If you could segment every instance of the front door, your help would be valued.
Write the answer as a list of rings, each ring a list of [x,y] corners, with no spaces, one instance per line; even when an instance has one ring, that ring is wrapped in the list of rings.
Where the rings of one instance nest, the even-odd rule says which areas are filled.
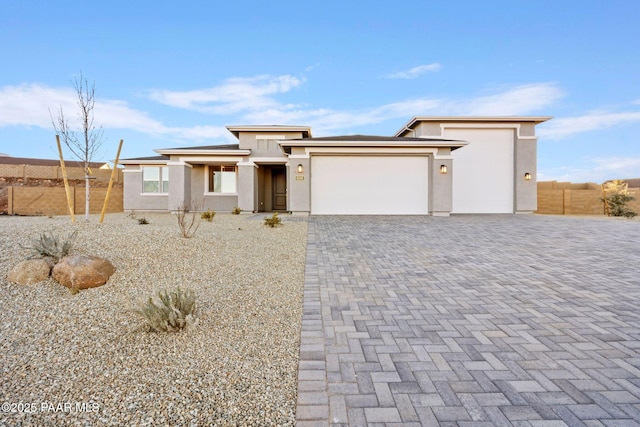
[[[287,206],[286,199],[287,185],[286,178],[286,169],[283,167],[272,167],[272,182],[273,186],[272,191],[272,209],[275,211],[282,211],[286,210]]]

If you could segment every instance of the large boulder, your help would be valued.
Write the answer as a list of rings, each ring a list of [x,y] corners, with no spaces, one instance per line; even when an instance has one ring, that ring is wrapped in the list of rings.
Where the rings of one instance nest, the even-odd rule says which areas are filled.
[[[12,268],[7,277],[7,281],[24,285],[38,283],[44,281],[50,276],[51,268],[47,262],[43,259],[29,259],[21,262]]]
[[[84,289],[101,286],[107,282],[110,277],[115,271],[115,267],[106,259],[94,256],[78,255],[71,255],[63,258],[54,266],[52,275],[54,279],[64,286],[75,289]]]

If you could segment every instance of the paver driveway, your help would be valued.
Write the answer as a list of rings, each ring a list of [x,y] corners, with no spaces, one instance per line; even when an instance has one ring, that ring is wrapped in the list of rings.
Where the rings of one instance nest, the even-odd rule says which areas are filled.
[[[557,426],[640,425],[640,222],[599,218],[539,216],[488,215],[484,216],[420,217],[310,217],[297,410],[298,425],[392,425]]]

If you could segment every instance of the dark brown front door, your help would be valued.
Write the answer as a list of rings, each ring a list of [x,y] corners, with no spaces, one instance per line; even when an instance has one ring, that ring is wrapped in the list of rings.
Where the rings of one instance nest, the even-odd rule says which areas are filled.
[[[272,170],[272,180],[273,186],[272,197],[273,195],[272,206],[273,210],[286,210],[286,192],[287,188],[286,177],[286,171],[284,167],[275,168],[275,166]]]

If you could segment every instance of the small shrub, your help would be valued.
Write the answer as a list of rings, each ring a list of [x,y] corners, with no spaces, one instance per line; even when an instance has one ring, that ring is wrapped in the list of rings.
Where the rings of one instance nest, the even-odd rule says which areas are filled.
[[[201,213],[201,219],[203,219],[209,222],[212,222],[216,212],[208,209],[206,210],[208,211]]]
[[[140,225],[144,225],[149,224],[149,221],[145,218],[147,217],[140,217],[142,218],[138,218],[138,222]]]
[[[634,200],[634,198],[628,195],[616,194],[607,197],[608,213],[609,216],[613,216],[631,218],[635,217],[637,213],[626,206],[627,202]]]
[[[241,213],[243,211],[238,207],[234,207],[232,211],[231,212],[232,214],[237,215]]]
[[[277,212],[273,212],[275,213],[270,217],[265,217],[264,220],[264,225],[267,225],[272,228],[282,225],[281,218],[279,217]]]
[[[32,245],[27,248],[33,251],[35,256],[39,256],[45,258],[51,258],[56,263],[62,258],[69,254],[73,245],[73,241],[77,235],[77,231],[75,231],[63,239],[49,232],[43,232],[40,236],[40,238],[33,241]]]
[[[144,318],[148,327],[153,331],[158,332],[172,332],[181,330],[196,323],[195,315],[196,311],[196,306],[195,295],[193,291],[188,289],[184,291],[179,287],[173,291],[162,290],[157,293],[157,299],[150,297],[147,302],[138,309],[134,311]]]
[[[200,225],[199,217],[198,217],[196,210],[195,206],[191,212],[184,203],[178,206],[176,214],[178,224],[181,234],[185,238],[189,238],[193,237],[196,233]]]
[[[635,217],[637,213],[630,209],[627,205],[628,202],[636,199],[628,194],[628,184],[621,180],[613,180],[603,185],[603,189],[604,197],[600,199],[605,203],[605,208],[608,216],[624,217],[631,218]]]

